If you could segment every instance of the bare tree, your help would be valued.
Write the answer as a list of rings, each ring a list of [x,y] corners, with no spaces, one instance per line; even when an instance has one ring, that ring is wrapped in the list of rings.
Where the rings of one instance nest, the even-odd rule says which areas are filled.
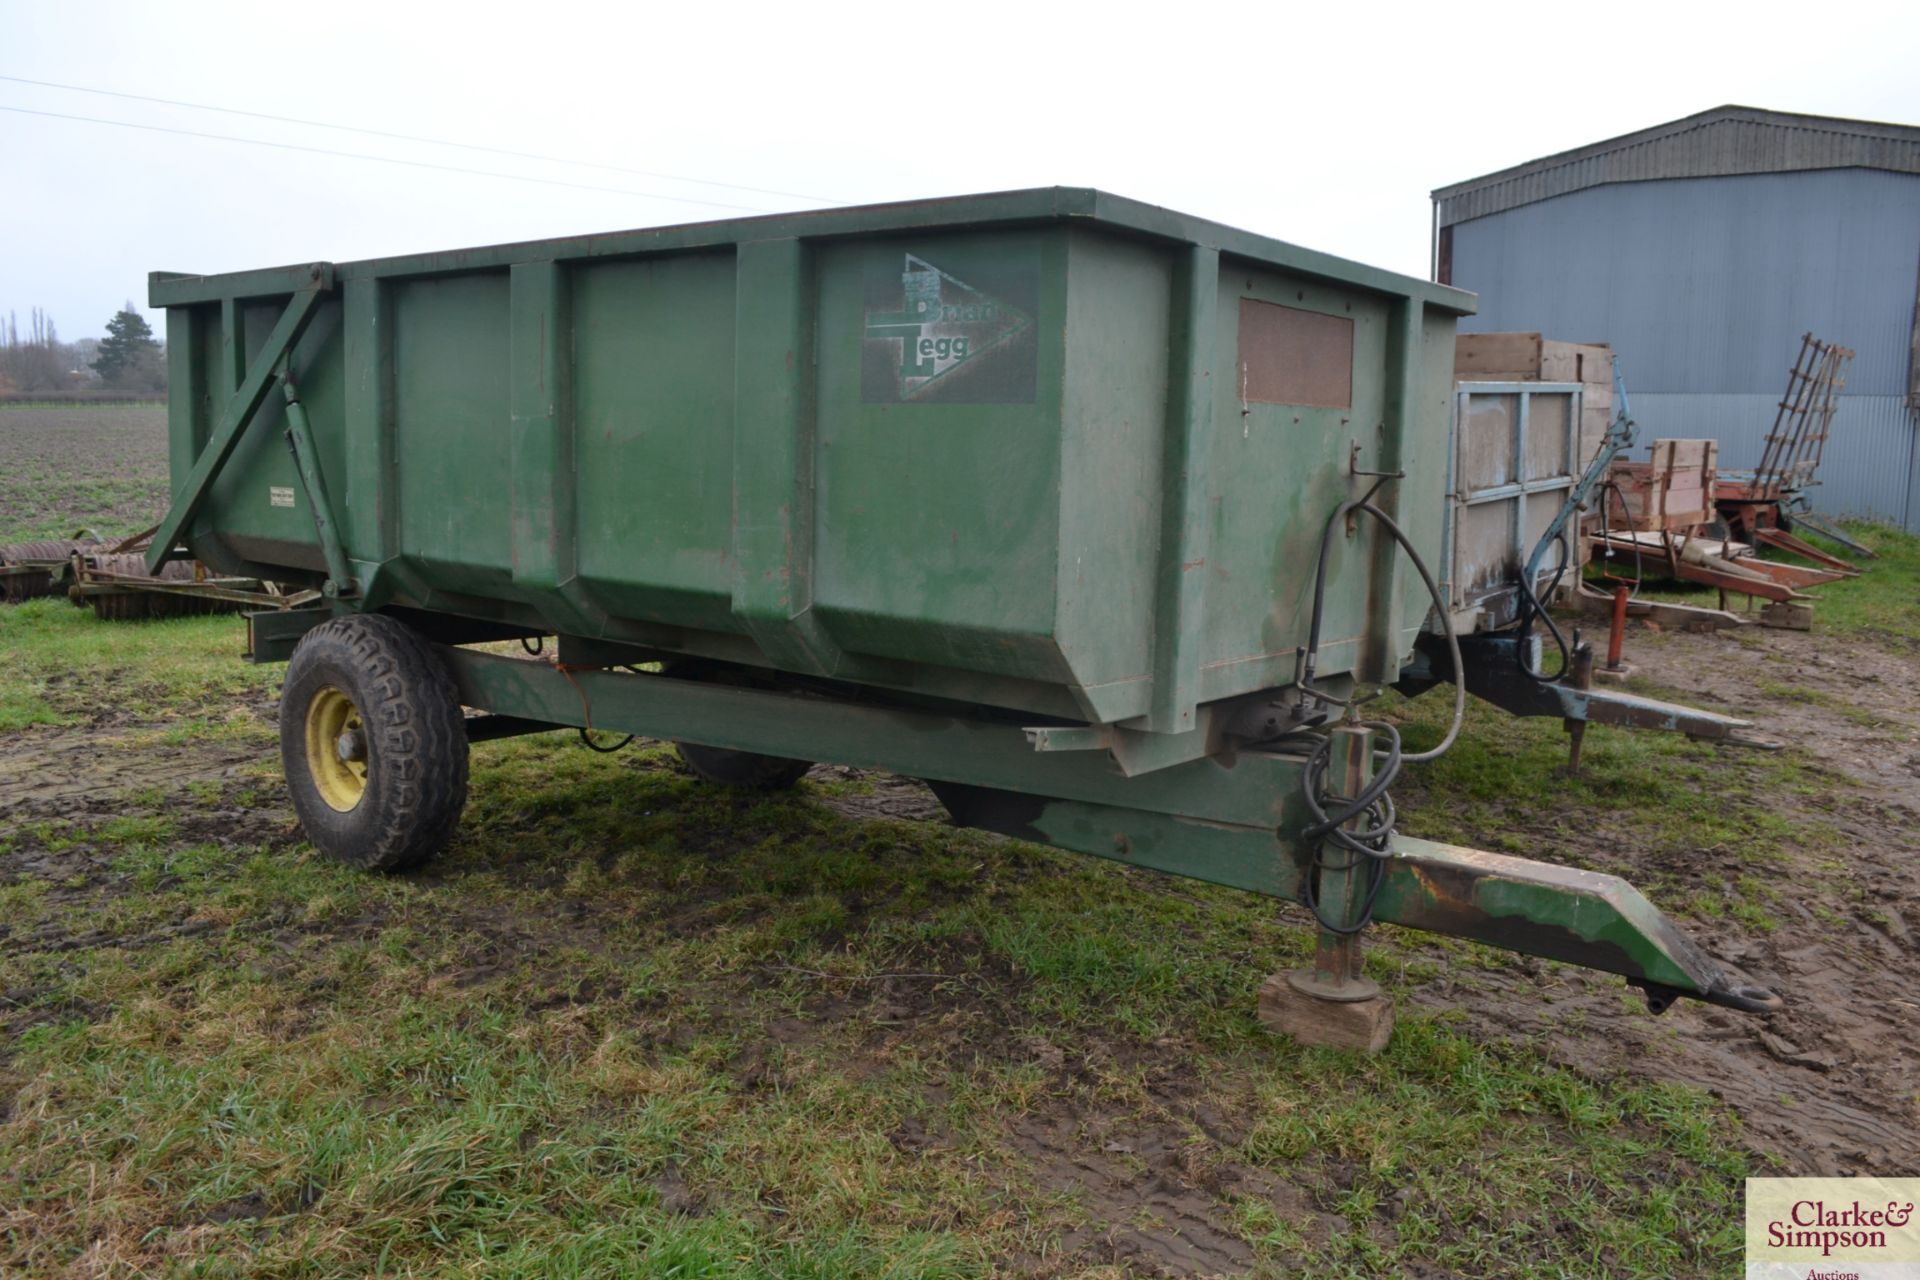
[[[61,342],[53,318],[37,306],[31,311],[27,330],[23,336],[15,313],[0,317],[0,394],[33,395],[101,389],[104,380],[97,368],[104,351],[114,372],[111,389],[144,393],[166,389],[164,349],[130,303],[109,322],[107,340],[83,339],[73,343]]]
[[[28,334],[22,339],[15,314],[9,313],[0,333],[0,383],[9,391],[30,393],[69,390],[73,386],[74,353],[60,342],[54,322],[42,309],[36,307],[31,311]]]

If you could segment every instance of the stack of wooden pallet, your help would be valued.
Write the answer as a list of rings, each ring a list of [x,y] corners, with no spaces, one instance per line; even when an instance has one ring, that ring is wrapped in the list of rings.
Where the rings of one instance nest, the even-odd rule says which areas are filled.
[[[1538,332],[1506,332],[1498,333],[1459,334],[1456,345],[1455,373],[1456,381],[1576,383],[1581,385],[1580,470],[1596,456],[1614,413],[1612,377],[1613,353],[1607,344],[1585,344],[1547,340]]]

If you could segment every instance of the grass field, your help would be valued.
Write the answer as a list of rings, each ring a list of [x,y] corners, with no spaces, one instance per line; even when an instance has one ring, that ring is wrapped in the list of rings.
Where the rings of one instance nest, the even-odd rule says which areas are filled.
[[[8,612],[7,645],[34,667],[52,718],[87,724],[96,676],[131,717],[100,773],[109,786],[117,753],[245,747],[260,767],[183,793],[153,789],[14,831],[6,850],[8,943],[0,983],[15,1014],[0,1162],[15,1190],[0,1235],[26,1270],[209,1262],[208,1274],[415,1274],[963,1275],[1012,1264],[1077,1272],[1153,1260],[1152,1237],[1182,1228],[1183,1197],[1116,1195],[1105,1186],[1168,1159],[1190,1174],[1204,1206],[1201,1261],[1372,1275],[1415,1259],[1466,1274],[1687,1273],[1733,1250],[1742,1154],[1732,1120],[1684,1089],[1585,1078],[1415,1014],[1379,1061],[1298,1049],[1264,1035],[1251,1017],[1258,981],[1303,957],[1304,931],[1273,905],[917,821],[848,818],[830,801],[874,784],[827,775],[791,799],[747,800],[695,784],[658,748],[607,760],[560,736],[478,747],[473,805],[459,851],[424,878],[370,879],[316,860],[287,828],[265,716],[266,674],[234,661],[232,620],[188,620],[110,631],[62,602]],[[1378,975],[1398,989],[1437,962],[1393,946],[1375,952]]]
[[[1367,965],[1401,1005],[1394,1043],[1377,1059],[1301,1048],[1259,1028],[1255,988],[1306,955],[1300,909],[947,827],[924,789],[888,775],[821,767],[788,796],[744,796],[700,785],[657,743],[602,757],[559,734],[477,745],[468,815],[450,855],[411,877],[369,877],[324,862],[302,842],[280,783],[272,716],[279,669],[244,665],[234,618],[112,626],[56,600],[0,610],[0,1275],[14,1276],[1151,1276],[1690,1277],[1740,1274],[1742,1178],[1751,1172],[1897,1166],[1892,1143],[1920,1131],[1920,1083],[1905,1064],[1920,1010],[1874,1025],[1846,992],[1912,969],[1920,887],[1899,848],[1861,852],[1861,833],[1913,802],[1913,779],[1873,772],[1920,733],[1911,689],[1856,689],[1813,665],[1847,653],[1858,671],[1912,664],[1920,543],[1875,533],[1890,555],[1869,578],[1827,589],[1820,634],[1634,635],[1647,687],[1761,716],[1787,706],[1800,733],[1782,753],[1731,752],[1669,736],[1592,731],[1583,777],[1560,778],[1561,728],[1476,707],[1462,747],[1403,786],[1403,830],[1622,872],[1724,955],[1788,989],[1796,1008],[1766,1024],[1688,1004],[1654,1020],[1617,980],[1383,927]],[[1437,695],[1398,707],[1412,742],[1436,732],[1445,709]]]

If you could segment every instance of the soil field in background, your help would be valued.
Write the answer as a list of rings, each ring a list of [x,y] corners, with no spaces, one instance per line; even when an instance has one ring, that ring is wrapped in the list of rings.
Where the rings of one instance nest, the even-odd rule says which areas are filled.
[[[1308,954],[1302,909],[953,828],[919,782],[823,765],[786,796],[744,796],[698,785],[662,743],[596,756],[564,733],[477,745],[470,805],[454,849],[420,874],[383,879],[327,865],[303,843],[284,793],[273,726],[279,669],[243,665],[237,618],[112,625],[52,600],[0,612],[0,1274],[974,1276],[1731,1276],[1740,1274],[1741,1178],[1767,1172],[1920,1174],[1920,541],[1884,535],[1889,559],[1835,591],[1834,626],[1697,635],[1635,628],[1630,689],[1749,716],[1774,753],[1593,728],[1580,776],[1565,778],[1561,728],[1475,706],[1461,746],[1397,787],[1403,832],[1622,874],[1728,965],[1786,994],[1786,1011],[1761,1019],[1684,1001],[1657,1018],[1618,979],[1388,927],[1376,931],[1367,966],[1399,1002],[1395,1044],[1377,1059],[1304,1049],[1264,1033],[1252,1015],[1260,981]],[[165,471],[158,410],[0,410],[0,540],[49,533],[76,519],[128,532],[159,516]],[[1417,750],[1445,719],[1444,693],[1388,706]],[[27,516],[14,503],[26,472],[54,478]]]
[[[68,536],[87,527],[104,537],[125,536],[157,522],[164,513],[168,483],[164,404],[27,407],[0,405],[0,544]]]

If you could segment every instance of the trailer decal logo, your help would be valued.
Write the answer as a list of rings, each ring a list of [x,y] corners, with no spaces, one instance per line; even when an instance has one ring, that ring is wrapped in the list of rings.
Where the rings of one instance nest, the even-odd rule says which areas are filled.
[[[947,401],[979,403],[1031,402],[1034,395],[1033,319],[1028,310],[953,276],[914,254],[907,253],[896,286],[890,279],[870,281],[863,342],[863,401],[884,403]],[[1032,273],[1023,273],[1021,293],[1034,292]],[[964,378],[952,377],[963,368],[971,372]]]

